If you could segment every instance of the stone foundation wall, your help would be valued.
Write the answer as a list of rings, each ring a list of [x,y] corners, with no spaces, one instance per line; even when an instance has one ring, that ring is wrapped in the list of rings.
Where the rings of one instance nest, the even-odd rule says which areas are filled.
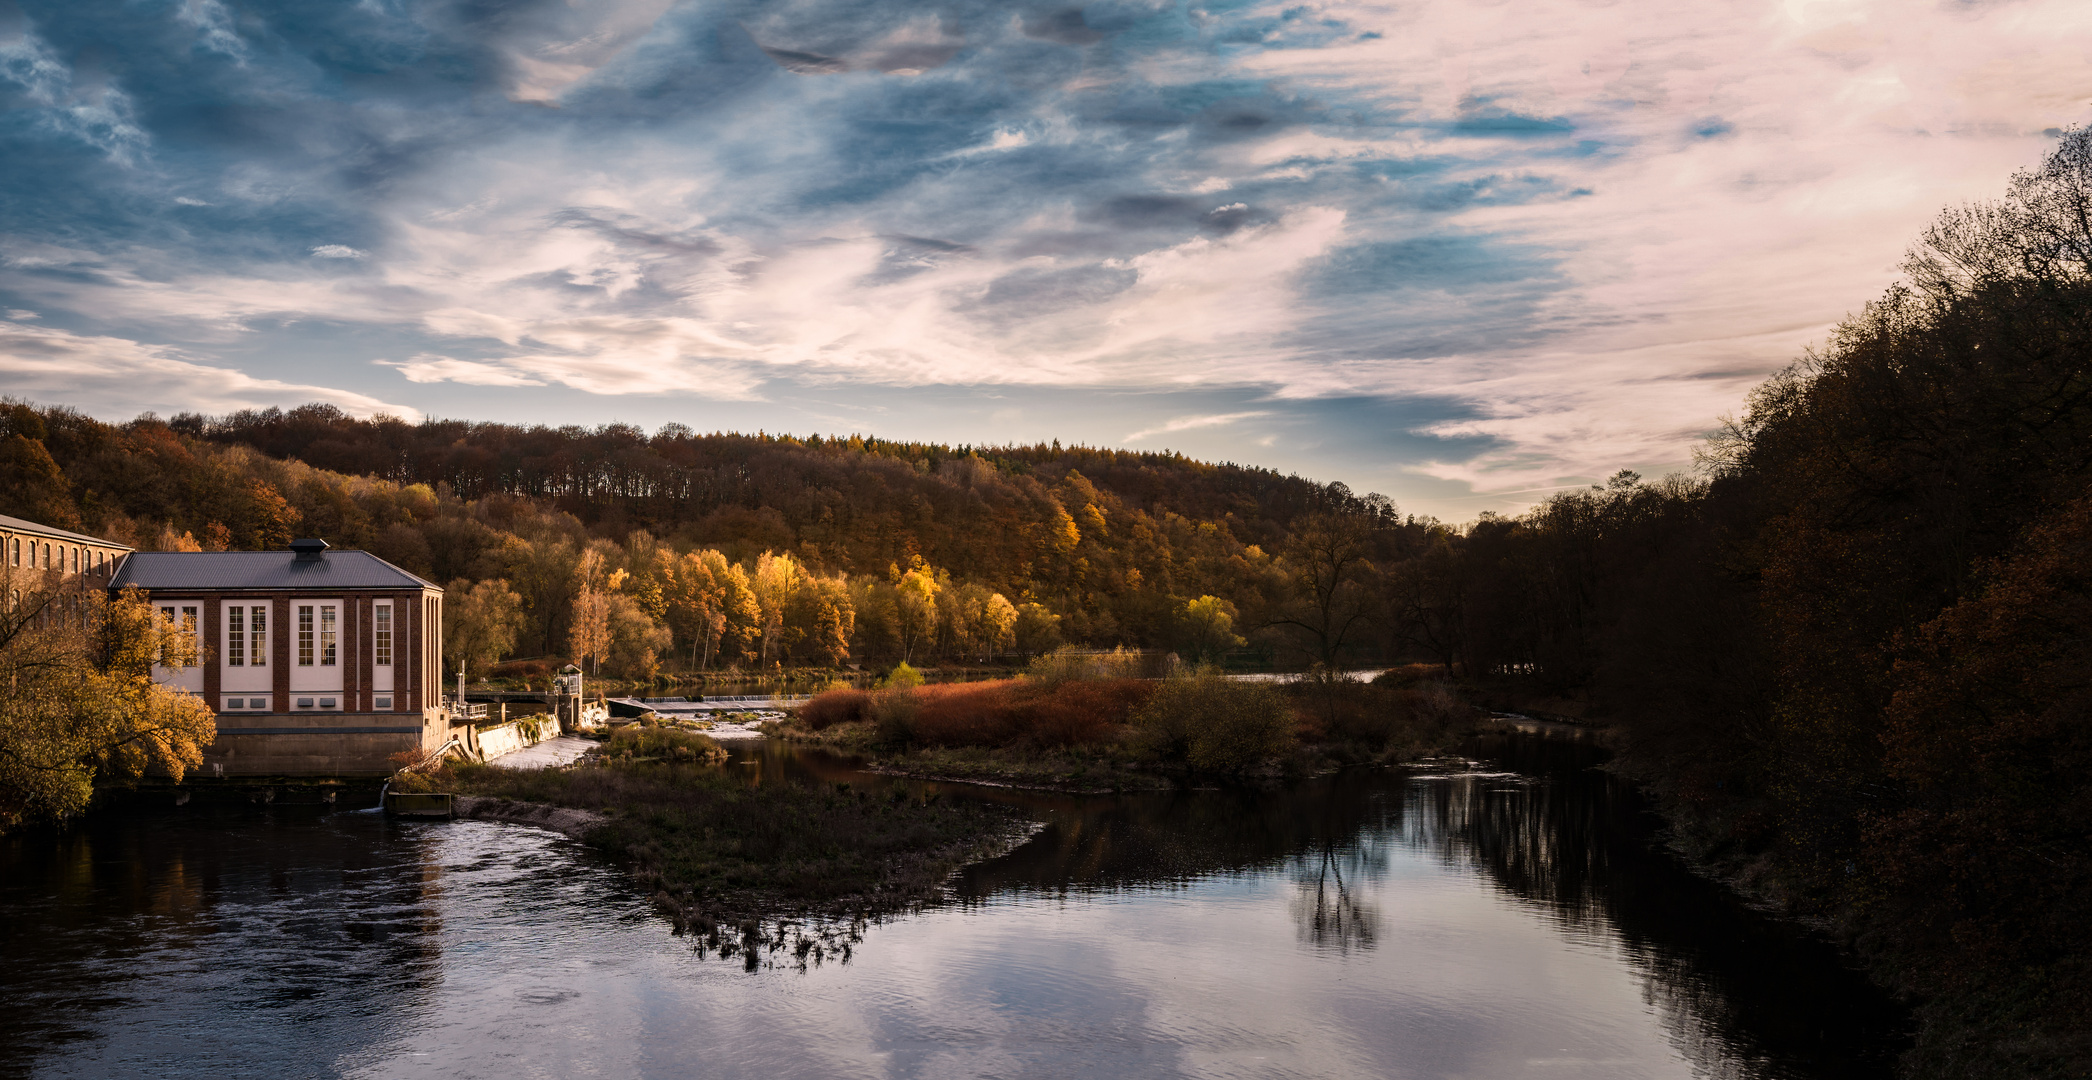
[[[389,756],[407,750],[433,751],[448,737],[447,729],[433,719],[414,714],[376,713],[278,714],[219,718],[217,739],[205,749],[204,763],[192,773],[201,778],[268,776],[357,777],[389,775],[396,769]]]

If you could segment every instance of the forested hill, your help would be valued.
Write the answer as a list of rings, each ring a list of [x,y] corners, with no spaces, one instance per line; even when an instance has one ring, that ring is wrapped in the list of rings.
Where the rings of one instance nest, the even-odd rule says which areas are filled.
[[[980,448],[851,436],[696,433],[682,424],[668,424],[652,436],[632,425],[546,428],[445,419],[411,424],[389,417],[361,420],[316,403],[291,410],[246,411],[223,417],[177,416],[168,425],[182,436],[222,445],[245,445],[273,458],[296,459],[319,469],[435,487],[468,501],[496,494],[540,499],[614,535],[635,528],[707,542],[746,540],[786,551],[813,544],[842,570],[867,570],[912,553],[957,568],[960,553],[986,547],[998,520],[1033,516],[1063,493],[1075,494],[1074,512],[1091,500],[1084,491],[1055,492],[1075,473],[1121,510],[1223,523],[1242,541],[1273,547],[1295,517],[1350,492],[1268,469],[1194,461],[1181,455],[1050,444]]]
[[[679,666],[865,663],[1033,651],[1059,643],[1175,647],[1201,641],[1240,644],[1229,627],[1245,613],[1269,622],[1292,594],[1282,555],[1301,520],[1322,513],[1377,526],[1380,548],[1437,523],[1400,521],[1388,500],[1263,469],[1195,461],[1180,455],[1049,445],[979,448],[842,437],[694,433],[674,424],[651,436],[631,426],[544,428],[442,420],[355,419],[330,406],[106,424],[64,407],[12,402],[0,411],[0,511],[152,549],[273,549],[302,534],[369,551],[456,590],[485,585],[522,626],[465,652],[483,657],[591,654],[619,673]],[[486,618],[462,599],[451,607],[458,633],[470,635]],[[609,595],[610,612],[578,621],[576,604]],[[605,644],[584,648],[591,626],[608,619]],[[1346,648],[1366,641],[1361,622]]]

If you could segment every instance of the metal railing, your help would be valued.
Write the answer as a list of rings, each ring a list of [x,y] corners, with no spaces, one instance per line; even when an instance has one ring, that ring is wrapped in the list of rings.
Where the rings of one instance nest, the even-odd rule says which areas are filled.
[[[454,720],[481,720],[490,715],[492,706],[483,703],[477,704],[469,703],[453,698],[446,701],[446,708]]]

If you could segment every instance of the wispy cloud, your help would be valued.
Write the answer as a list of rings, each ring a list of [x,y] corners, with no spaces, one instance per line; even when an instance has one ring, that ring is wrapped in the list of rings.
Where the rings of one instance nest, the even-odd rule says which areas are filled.
[[[1182,416],[1174,418],[1158,426],[1144,429],[1127,434],[1123,441],[1133,443],[1158,435],[1174,433],[1201,428],[1222,426],[1253,418],[1269,415],[1268,411],[1260,410],[1196,416]]]
[[[253,377],[239,370],[195,362],[173,350],[113,337],[84,335],[10,321],[0,323],[0,382],[14,395],[122,416],[152,411],[164,414],[182,411],[226,412],[249,408],[286,407],[313,401],[329,402],[358,417],[386,413],[416,422],[423,416],[418,409],[339,388]]]

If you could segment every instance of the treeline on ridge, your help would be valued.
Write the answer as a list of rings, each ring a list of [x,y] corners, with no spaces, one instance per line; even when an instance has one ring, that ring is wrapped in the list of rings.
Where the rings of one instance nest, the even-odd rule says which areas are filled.
[[[589,429],[354,418],[330,406],[104,423],[70,409],[11,402],[0,413],[0,511],[153,549],[272,549],[301,534],[372,552],[452,589],[445,625],[449,660],[480,672],[505,656],[574,656],[621,677],[648,679],[662,671],[1022,657],[1064,644],[1166,648],[1263,664],[1292,661],[1306,644],[1280,629],[1296,613],[1292,549],[1299,522],[1333,516],[1370,522],[1385,551],[1444,526],[1399,516],[1388,500],[1261,469],[1196,462],[1179,455],[1054,446],[979,448],[813,436],[698,434],[671,424],[651,437],[621,424]],[[1387,656],[1393,640],[1359,625],[1341,643],[1349,659]]]

